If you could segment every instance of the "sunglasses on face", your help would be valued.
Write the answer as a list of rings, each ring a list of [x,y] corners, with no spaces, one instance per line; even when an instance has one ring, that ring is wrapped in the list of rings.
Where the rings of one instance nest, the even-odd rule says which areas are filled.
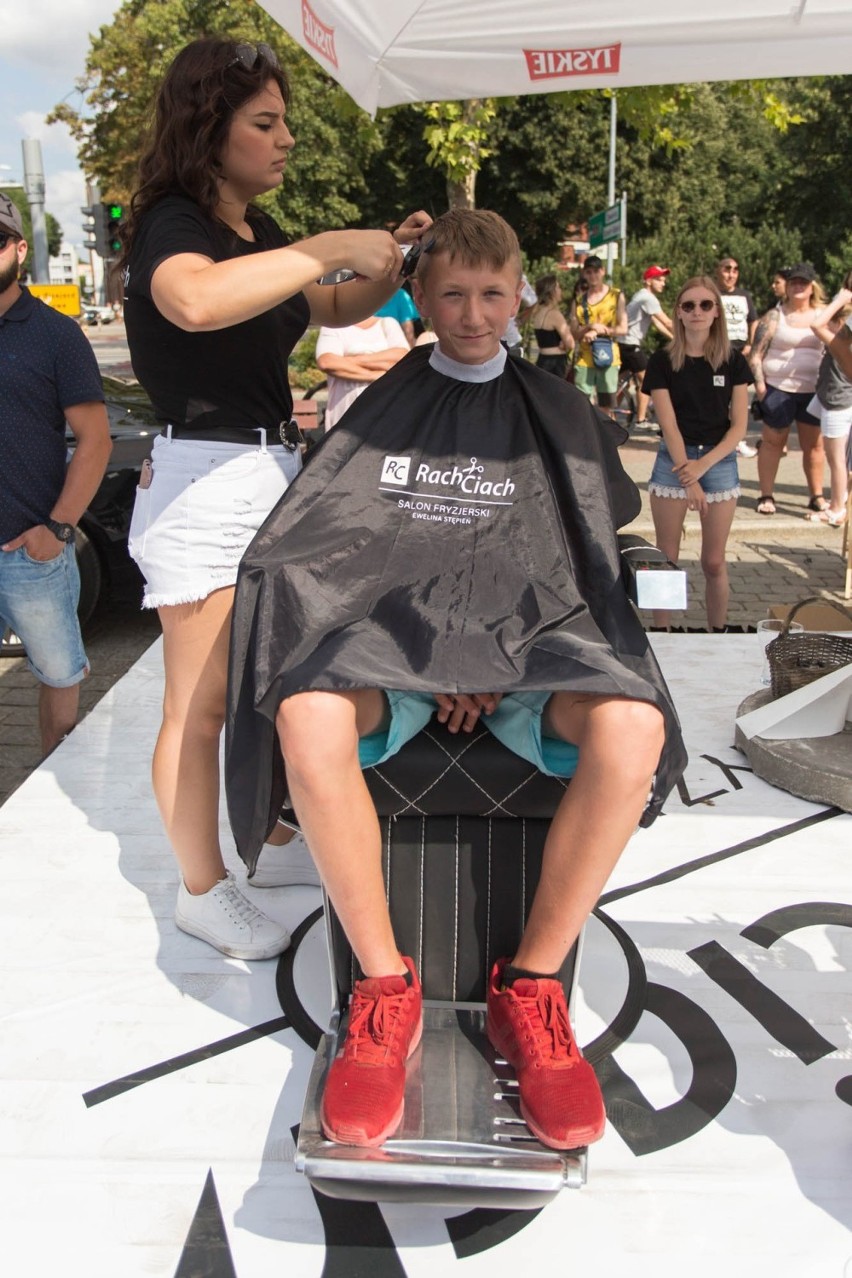
[[[0,231],[0,252],[5,250],[10,241],[16,242],[20,238],[12,232],[4,232]]]
[[[264,43],[260,43],[255,46],[246,43],[236,45],[234,58],[226,65],[230,67],[240,63],[247,71],[252,71],[261,60],[276,69],[280,69],[278,58],[270,46]]]
[[[725,266],[721,268],[722,273],[738,273],[739,271],[738,266]]]
[[[697,309],[703,312],[708,313],[713,310],[716,305],[714,301],[707,299],[703,299],[697,302],[692,300],[682,301],[680,304],[680,309],[687,313],[691,313]]]

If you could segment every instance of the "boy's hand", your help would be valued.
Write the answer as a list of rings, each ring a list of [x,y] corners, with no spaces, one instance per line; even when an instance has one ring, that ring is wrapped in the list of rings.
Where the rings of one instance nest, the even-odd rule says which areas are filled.
[[[439,707],[437,715],[438,721],[445,724],[450,732],[456,733],[460,730],[471,733],[482,713],[490,714],[495,710],[501,699],[503,694],[493,693],[481,694],[434,694]]]

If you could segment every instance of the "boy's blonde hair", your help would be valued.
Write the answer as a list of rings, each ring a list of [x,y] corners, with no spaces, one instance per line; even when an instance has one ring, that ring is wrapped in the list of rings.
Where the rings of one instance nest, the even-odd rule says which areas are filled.
[[[466,267],[488,266],[498,271],[508,264],[516,267],[519,281],[522,273],[520,247],[516,234],[504,219],[492,210],[454,208],[439,217],[424,235],[424,249],[418,262],[417,277],[422,284],[427,279],[431,258],[443,253],[451,260],[458,260]]]

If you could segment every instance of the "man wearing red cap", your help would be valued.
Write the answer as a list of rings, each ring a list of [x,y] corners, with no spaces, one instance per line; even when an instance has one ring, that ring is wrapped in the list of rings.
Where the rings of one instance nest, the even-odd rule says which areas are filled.
[[[669,270],[658,265],[650,265],[643,274],[644,286],[631,297],[627,307],[628,330],[624,338],[619,340],[622,367],[630,371],[635,380],[638,392],[637,413],[634,425],[645,425],[649,397],[642,392],[644,373],[648,363],[648,354],[642,350],[642,345],[652,325],[666,337],[671,339],[673,331],[671,321],[658,300],[665,288]]]

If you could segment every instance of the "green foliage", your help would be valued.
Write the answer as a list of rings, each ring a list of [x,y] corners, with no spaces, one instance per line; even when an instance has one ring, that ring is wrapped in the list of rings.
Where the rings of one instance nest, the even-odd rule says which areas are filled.
[[[475,181],[483,162],[492,152],[487,144],[491,133],[491,126],[497,112],[496,101],[492,98],[428,103],[423,110],[428,122],[422,132],[428,148],[426,164],[442,171],[446,176],[449,204],[472,207]]]
[[[316,347],[319,330],[315,327],[310,327],[302,338],[295,346],[289,358],[288,366],[291,373],[301,373],[316,365]]]
[[[251,0],[124,0],[113,19],[92,39],[78,112],[60,105],[52,117],[66,121],[77,139],[82,166],[114,199],[128,200],[162,69],[184,43],[202,34],[216,34],[270,43],[288,70],[294,93],[288,120],[297,142],[283,185],[260,200],[293,238],[338,226],[393,226],[418,206],[437,216],[450,203],[473,203],[496,209],[516,228],[525,254],[534,262],[555,260],[568,230],[607,205],[610,92],[599,90],[414,105],[382,110],[374,122]],[[852,175],[846,142],[852,107],[852,76],[622,88],[618,90],[617,190],[628,195],[628,264],[616,276],[628,292],[637,287],[645,264],[654,259],[672,266],[673,282],[712,265],[721,252],[732,251],[743,261],[743,279],[763,306],[772,271],[796,258],[810,260],[835,284],[852,264]]]
[[[284,186],[261,201],[293,238],[353,222],[358,217],[360,201],[366,193],[362,171],[380,137],[367,116],[252,0],[125,0],[111,21],[92,39],[84,77],[76,84],[84,103],[78,111],[60,103],[48,119],[64,121],[77,140],[82,167],[112,198],[127,202],[135,186],[137,162],[149,129],[156,95],[164,69],[180,49],[192,39],[207,35],[266,43],[275,49],[294,87],[288,122],[297,142]]]

